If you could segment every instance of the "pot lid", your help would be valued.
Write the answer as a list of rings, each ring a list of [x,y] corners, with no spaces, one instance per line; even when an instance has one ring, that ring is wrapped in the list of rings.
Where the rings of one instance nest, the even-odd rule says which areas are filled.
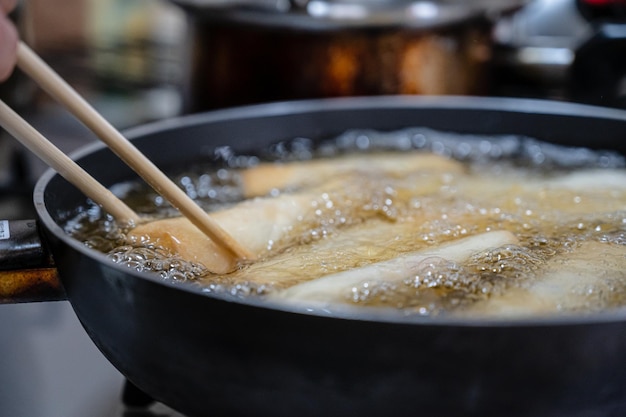
[[[526,0],[345,0],[171,0],[196,15],[203,18],[292,27],[302,27],[312,29],[331,29],[355,27],[388,27],[393,26],[419,28],[429,28],[458,23],[480,17],[493,18],[517,8],[528,1]]]

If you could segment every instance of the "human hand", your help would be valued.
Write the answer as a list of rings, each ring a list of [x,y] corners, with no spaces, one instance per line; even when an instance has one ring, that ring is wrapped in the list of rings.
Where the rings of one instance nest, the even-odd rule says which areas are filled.
[[[0,82],[4,81],[11,75],[17,59],[16,55],[18,38],[19,38],[16,28],[7,15],[16,7],[17,0],[0,0]]]

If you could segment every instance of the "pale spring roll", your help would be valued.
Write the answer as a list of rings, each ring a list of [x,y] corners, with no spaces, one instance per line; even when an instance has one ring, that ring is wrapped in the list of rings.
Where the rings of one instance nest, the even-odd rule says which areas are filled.
[[[463,262],[474,254],[486,250],[518,243],[517,238],[511,233],[507,231],[494,231],[463,238],[443,245],[411,253],[386,261],[330,275],[293,286],[272,295],[271,297],[292,301],[321,302],[345,302],[353,287],[368,283],[399,282],[417,272],[424,262],[430,260],[441,260],[457,262]]]
[[[320,159],[283,163],[264,163],[240,172],[240,177],[244,194],[247,197],[264,195],[275,189],[298,188],[315,185],[349,173],[360,172],[377,172],[381,175],[396,177],[419,171],[432,171],[458,173],[463,172],[463,165],[457,161],[430,153],[408,152],[410,153],[392,153],[360,154],[327,159]]]
[[[597,298],[604,296],[610,297],[610,288],[617,282],[623,282],[626,277],[626,259],[623,248],[612,244],[597,242],[585,242],[571,252],[559,255],[549,261],[538,273],[528,286],[519,288],[511,288],[501,295],[479,302],[463,312],[478,315],[504,317],[521,317],[552,314],[564,310],[574,311],[578,309],[588,310],[593,307],[600,308],[609,300],[602,300]]]

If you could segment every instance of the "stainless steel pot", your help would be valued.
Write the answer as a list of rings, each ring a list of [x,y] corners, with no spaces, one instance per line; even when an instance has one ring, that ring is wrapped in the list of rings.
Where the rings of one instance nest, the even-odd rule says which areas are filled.
[[[173,0],[185,9],[191,23],[189,84],[187,90],[188,112],[242,104],[304,98],[396,94],[444,94],[483,95],[487,93],[492,50],[491,29],[493,18],[524,3],[518,0],[446,1],[383,0],[355,1],[351,0],[215,1]]]

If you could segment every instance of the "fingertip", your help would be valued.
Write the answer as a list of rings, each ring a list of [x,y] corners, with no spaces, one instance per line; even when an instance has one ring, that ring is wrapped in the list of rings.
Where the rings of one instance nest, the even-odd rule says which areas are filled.
[[[9,13],[16,8],[17,4],[17,0],[0,0],[0,7],[4,13],[8,14]]]
[[[17,47],[19,36],[17,30],[12,22],[3,15],[0,19],[0,81],[4,81],[9,78],[15,66],[17,58],[16,54],[17,52]]]

